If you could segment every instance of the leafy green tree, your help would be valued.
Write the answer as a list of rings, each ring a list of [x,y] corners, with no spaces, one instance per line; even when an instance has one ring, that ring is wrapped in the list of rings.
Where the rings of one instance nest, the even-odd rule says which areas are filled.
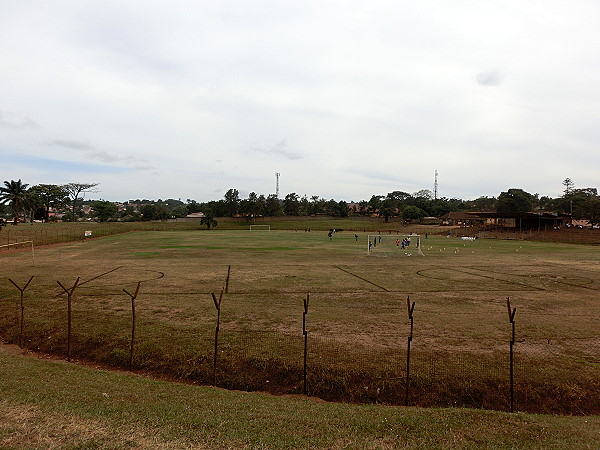
[[[325,200],[316,195],[314,195],[310,197],[308,215],[313,215],[320,214],[324,213],[324,206]]]
[[[131,206],[127,205],[129,206],[126,206],[124,211],[119,212],[120,217],[123,221],[132,222],[138,221],[141,220],[141,214],[137,211]]]
[[[380,213],[380,209],[382,206],[382,202],[383,196],[379,195],[373,195],[369,201],[368,202],[368,210],[370,214],[378,214]]]
[[[163,202],[159,200],[155,206],[156,206],[156,212],[155,214],[156,220],[165,220],[169,218],[170,214],[167,205]]]
[[[573,214],[579,209],[582,204],[592,197],[597,196],[597,189],[593,188],[582,188],[580,189],[572,189],[569,194],[566,194],[552,201],[552,205],[554,210],[568,214]]]
[[[26,191],[23,204],[23,208],[24,214],[29,215],[29,220],[32,224],[37,212],[39,212],[38,217],[43,217],[43,210],[44,206],[41,198],[30,188]]]
[[[217,226],[218,223],[215,219],[214,212],[209,209],[205,209],[204,212],[204,217],[202,217],[200,222],[201,224],[206,226],[208,230]]]
[[[415,206],[409,205],[403,209],[402,216],[403,220],[411,220],[420,219],[426,216],[427,214],[424,210],[420,208]]]
[[[397,203],[402,204],[410,200],[412,197],[409,193],[402,191],[394,191],[387,194],[387,197],[392,199],[396,201]]]
[[[418,191],[413,194],[413,197],[417,198],[421,198],[429,200],[433,198],[433,194],[430,190],[426,189],[423,189]]]
[[[562,183],[564,187],[564,195],[567,196],[571,193],[574,188],[574,184],[572,180],[569,178],[565,178]]]
[[[283,203],[283,210],[285,215],[292,216],[298,216],[300,212],[300,205],[299,196],[295,193],[290,193],[285,196]]]
[[[186,206],[175,206],[171,211],[171,215],[177,218],[181,218],[186,216],[188,214]]]
[[[330,199],[324,203],[323,212],[327,215],[332,216],[336,216],[338,211],[338,204],[334,199]]]
[[[541,210],[545,210],[549,208],[552,204],[552,199],[548,196],[542,196],[535,199],[534,206],[537,208]]]
[[[259,196],[254,192],[250,192],[248,198],[240,202],[240,212],[245,215],[249,218],[256,217],[260,216],[264,214],[264,207],[265,199],[263,195]]]
[[[225,194],[224,198],[225,200],[225,216],[232,217],[238,214],[239,205],[240,201],[238,189],[229,189]]]
[[[281,215],[282,211],[280,201],[275,194],[271,194],[266,198],[265,205],[265,215],[272,217]]]
[[[194,200],[190,199],[188,199],[186,204],[185,206],[187,211],[186,215],[191,214],[202,211],[202,206]]]
[[[59,208],[67,204],[68,198],[68,194],[64,187],[62,186],[51,184],[39,184],[30,188],[30,191],[34,192],[41,200],[44,210],[43,215],[43,219],[46,223],[48,220],[50,208]]]
[[[498,197],[497,212],[500,213],[509,213],[507,214],[518,213],[531,212],[533,204],[533,195],[521,189],[513,188],[506,192],[502,192]]]
[[[493,212],[497,211],[497,199],[494,197],[481,196],[474,200],[470,200],[465,202],[465,207],[468,211],[485,212]]]
[[[384,221],[387,223],[391,217],[395,216],[397,211],[396,203],[392,198],[386,197],[381,201],[379,211],[379,215],[384,217]]]
[[[363,201],[359,201],[358,206],[359,204],[359,215],[368,215],[369,213],[369,203],[365,200],[361,200]]]
[[[145,204],[147,205],[143,205],[140,209],[141,217],[142,221],[158,220],[158,211],[156,205],[152,204]]]
[[[349,212],[349,207],[348,203],[342,200],[342,201],[337,202],[334,216],[341,217],[347,217]]]
[[[590,222],[591,225],[594,226],[600,224],[600,197],[596,196],[591,196],[581,203],[574,212],[574,216],[579,219],[584,219]]]
[[[88,192],[97,192],[98,183],[69,183],[62,186],[66,191],[71,200],[71,209],[74,216],[76,215],[76,208],[77,200],[81,197],[79,196]]]
[[[12,211],[14,225],[18,225],[19,215],[26,201],[26,195],[28,184],[23,184],[20,178],[18,181],[10,180],[12,181],[4,181],[5,187],[0,187],[0,202],[5,204],[8,203]]]
[[[303,195],[301,199],[299,201],[299,214],[302,216],[306,216],[310,214],[310,203],[307,196]]]
[[[94,216],[97,217],[100,222],[105,222],[115,218],[118,212],[118,207],[115,203],[107,201],[99,200],[92,203],[92,208],[94,212]]]

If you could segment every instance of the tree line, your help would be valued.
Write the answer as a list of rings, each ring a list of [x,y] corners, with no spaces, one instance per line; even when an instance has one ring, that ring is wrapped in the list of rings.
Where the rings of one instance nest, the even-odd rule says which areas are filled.
[[[22,214],[28,217],[32,222],[34,218],[48,221],[51,208],[68,208],[68,213],[65,218],[67,220],[76,220],[77,205],[83,194],[87,192],[96,192],[97,183],[70,183],[62,185],[46,184],[39,184],[31,187],[20,180],[4,181],[4,187],[0,187],[0,204],[9,206],[13,219],[13,224],[17,224]]]
[[[413,193],[395,191],[382,195],[372,195],[370,199],[353,202],[330,200],[317,196],[299,195],[293,192],[280,199],[275,194],[265,195],[252,192],[245,198],[241,198],[237,189],[229,189],[222,199],[199,203],[189,198],[186,202],[174,199],[160,200],[130,200],[121,204],[100,200],[82,200],[83,194],[97,192],[98,183],[70,183],[62,185],[42,184],[30,187],[19,180],[4,181],[4,187],[0,187],[0,203],[8,206],[15,224],[23,217],[48,221],[50,210],[63,211],[62,220],[77,220],[83,216],[82,206],[88,205],[93,217],[100,221],[117,220],[129,221],[156,220],[183,217],[196,212],[203,212],[208,226],[215,217],[244,217],[249,218],[265,216],[310,216],[321,215],[337,217],[345,217],[349,215],[378,216],[386,222],[395,217],[405,220],[412,220],[442,216],[450,212],[480,212],[521,213],[541,210],[569,214],[575,219],[586,219],[593,225],[600,223],[600,199],[596,188],[576,188],[569,177],[562,182],[564,188],[563,195],[556,198],[529,193],[516,187],[503,192],[496,197],[482,196],[473,200],[465,200],[454,198],[434,198],[431,191],[423,190]]]

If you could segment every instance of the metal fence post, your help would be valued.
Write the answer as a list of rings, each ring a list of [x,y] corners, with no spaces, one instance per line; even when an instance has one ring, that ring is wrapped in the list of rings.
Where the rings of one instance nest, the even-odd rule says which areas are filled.
[[[216,386],[216,375],[218,356],[218,340],[220,325],[220,307],[224,290],[224,286],[221,290],[218,301],[214,293],[211,293],[212,299],[213,297],[214,304],[217,310],[217,320],[215,330],[214,350],[213,371],[213,386]]]
[[[24,292],[34,277],[35,276],[31,276],[29,280],[23,288],[17,285],[13,280],[9,278],[9,280],[20,292],[20,328],[19,339],[18,343],[19,347],[22,347],[23,334],[24,326]]]
[[[132,321],[131,338],[130,351],[129,368],[131,371],[133,364],[134,343],[135,337],[135,301],[137,297],[140,287],[141,282],[139,280],[134,294],[129,293],[127,290],[123,289],[124,292],[131,297],[132,317]]]
[[[67,334],[67,361],[71,362],[70,361],[71,349],[71,315],[72,317],[71,310],[72,310],[71,305],[71,301],[73,293],[79,282],[80,278],[79,276],[73,286],[69,289],[65,288],[58,280],[57,282],[60,286],[67,294],[67,300],[68,304],[67,309],[68,314],[67,315],[67,329],[68,327]]]
[[[229,281],[230,279],[231,265],[228,265],[228,269],[227,274],[225,288],[225,293],[228,293]]]
[[[510,371],[510,413],[514,412],[514,355],[515,333],[515,321],[514,319],[516,311],[516,307],[511,309],[510,300],[511,298],[507,297],[507,306],[508,310],[509,320],[512,326],[512,331],[510,343],[509,369]]]
[[[408,295],[407,300],[408,313],[410,321],[410,333],[408,337],[407,348],[406,374],[405,399],[405,405],[408,406],[409,402],[409,392],[410,370],[410,356],[411,344],[413,337],[413,329],[414,319],[413,321],[414,314],[415,302],[413,302],[411,306],[410,297]]]
[[[309,302],[309,294],[309,292],[304,300],[303,325],[304,347],[304,354],[303,377],[303,394],[307,396],[307,344],[308,342],[306,326],[306,315],[308,314]]]

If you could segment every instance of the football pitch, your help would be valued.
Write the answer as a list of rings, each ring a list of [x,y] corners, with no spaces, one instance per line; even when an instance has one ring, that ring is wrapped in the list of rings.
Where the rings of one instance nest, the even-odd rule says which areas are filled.
[[[554,336],[563,332],[568,336],[594,330],[591,323],[600,311],[597,295],[600,290],[600,251],[594,247],[516,241],[482,240],[469,241],[438,236],[421,237],[421,247],[425,256],[418,256],[414,248],[402,249],[394,245],[393,234],[384,252],[380,242],[377,253],[367,254],[367,234],[335,233],[330,240],[325,232],[285,231],[258,232],[240,231],[192,232],[137,232],[35,249],[34,258],[28,249],[0,254],[5,282],[8,278],[25,283],[31,274],[35,276],[29,292],[34,297],[54,297],[58,280],[66,286],[80,276],[78,296],[98,298],[104,304],[141,281],[140,301],[145,304],[180,302],[184,298],[193,302],[189,308],[212,307],[211,293],[227,288],[223,305],[236,315],[252,312],[259,327],[264,320],[275,323],[274,309],[280,317],[279,326],[292,325],[302,306],[303,296],[310,292],[312,308],[326,307],[334,311],[328,319],[334,328],[351,317],[350,308],[359,308],[363,327],[371,316],[379,329],[396,329],[406,316],[406,297],[417,303],[416,313],[446,315],[465,313],[498,315],[499,322],[505,322],[506,296],[518,310],[517,319],[525,321],[556,316],[561,326],[538,323],[538,333],[546,331]],[[13,287],[3,282],[3,297],[8,298]],[[172,308],[168,315],[176,315],[177,308]],[[350,325],[348,331],[359,331]]]
[[[211,294],[223,291],[220,328],[240,336],[251,333],[272,333],[269,356],[298,352],[295,343],[285,348],[291,336],[301,336],[305,297],[310,298],[306,322],[309,333],[360,358],[330,357],[331,365],[368,367],[370,355],[389,352],[405,345],[410,326],[406,302],[415,303],[413,350],[424,354],[463,355],[461,361],[505,351],[511,336],[506,300],[516,309],[516,337],[519,348],[537,351],[539,344],[551,345],[555,364],[560,366],[560,358],[576,355],[590,371],[598,369],[599,336],[597,322],[600,312],[600,253],[596,247],[509,240],[481,239],[470,241],[442,236],[421,236],[422,257],[415,254],[414,243],[405,249],[395,246],[395,237],[384,236],[376,254],[367,253],[367,233],[339,232],[329,238],[326,231],[185,231],[135,232],[34,249],[0,253],[3,269],[0,292],[5,320],[3,326],[5,338],[15,339],[18,293],[8,277],[21,286],[35,276],[25,293],[26,334],[33,346],[56,352],[64,343],[64,326],[55,325],[64,316],[65,297],[57,281],[69,288],[79,278],[74,297],[74,334],[79,338],[82,357],[93,357],[93,343],[111,340],[125,347],[130,321],[131,299],[122,291],[134,292],[137,282],[141,282],[135,310],[139,321],[138,336],[142,363],[145,346],[170,347],[169,354],[201,349],[209,356],[217,314]],[[247,344],[243,351],[265,355],[259,344]],[[86,338],[91,349],[84,350]],[[382,367],[375,359],[372,365]]]

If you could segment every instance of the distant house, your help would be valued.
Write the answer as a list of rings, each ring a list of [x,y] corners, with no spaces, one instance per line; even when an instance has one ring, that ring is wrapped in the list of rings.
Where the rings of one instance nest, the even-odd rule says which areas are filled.
[[[531,230],[548,230],[561,228],[571,223],[571,216],[564,214],[551,212],[537,211],[539,212],[515,213],[479,213],[479,216],[485,221],[485,225],[516,231]]]
[[[191,221],[199,221],[206,216],[204,214],[203,212],[196,212],[194,213],[188,214],[184,219],[184,221],[190,222]]]
[[[170,219],[169,221],[176,222],[197,222],[199,223],[203,217],[205,217],[204,213],[200,212],[196,212],[183,217],[174,219]]]
[[[419,220],[420,224],[427,225],[437,225],[441,223],[441,221],[440,219],[436,217],[432,217],[428,216],[429,217],[424,217]]]
[[[461,226],[465,227],[477,225],[481,225],[483,223],[483,219],[480,217],[479,213],[459,212],[449,212],[439,218],[440,222],[440,225],[453,226]]]

